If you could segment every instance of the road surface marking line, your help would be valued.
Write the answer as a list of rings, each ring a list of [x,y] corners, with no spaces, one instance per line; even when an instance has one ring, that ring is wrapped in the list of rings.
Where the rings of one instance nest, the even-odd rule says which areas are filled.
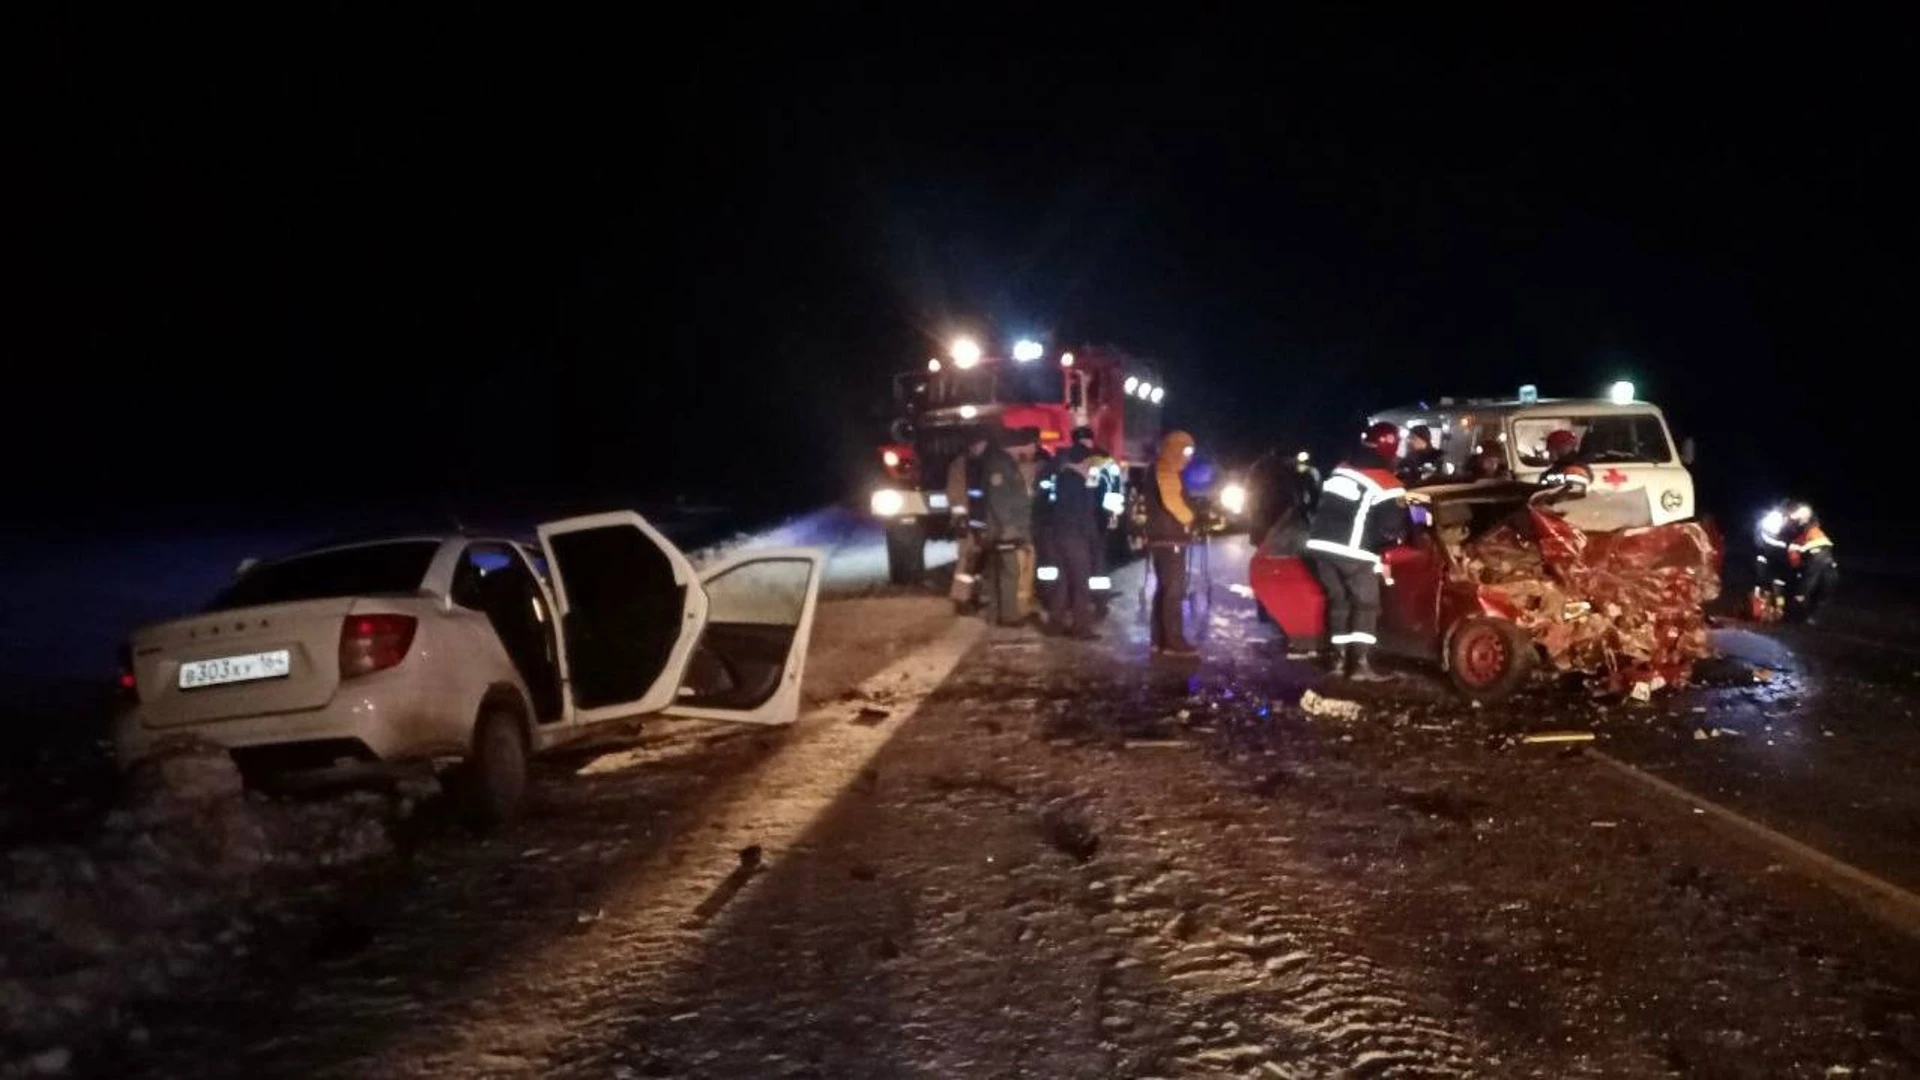
[[[1797,867],[1804,874],[1829,886],[1873,915],[1910,936],[1920,937],[1920,895],[1843,861],[1655,775],[1598,750],[1588,749],[1585,754],[1643,785],[1689,805],[1723,825],[1731,826],[1749,841]]]
[[[812,710],[791,729],[792,737],[761,764],[702,793],[688,816],[696,825],[606,886],[604,932],[586,937],[563,936],[501,960],[488,979],[467,993],[468,1015],[454,1027],[439,1024],[380,1052],[370,1075],[404,1071],[402,1063],[459,1064],[482,1052],[506,1052],[540,1059],[572,1032],[564,1018],[601,1016],[592,989],[582,998],[573,988],[579,972],[618,965],[626,974],[613,989],[624,998],[642,999],[642,986],[682,980],[705,949],[707,932],[726,923],[726,904],[749,887],[751,878],[775,869],[820,817],[835,807],[875,756],[943,684],[985,632],[983,622],[957,619],[937,639],[899,658],[859,685],[870,695],[888,695],[892,715],[876,725],[855,724],[845,702]],[[519,1010],[542,987],[561,1024],[527,1019]],[[751,845],[760,848],[757,865],[746,866],[741,851]]]

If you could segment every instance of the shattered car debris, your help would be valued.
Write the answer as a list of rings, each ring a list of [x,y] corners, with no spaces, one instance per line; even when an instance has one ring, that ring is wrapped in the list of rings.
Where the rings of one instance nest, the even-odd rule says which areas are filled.
[[[1483,483],[1426,488],[1409,497],[1421,509],[1407,541],[1383,555],[1393,583],[1382,592],[1381,643],[1387,650],[1441,663],[1464,694],[1477,700],[1495,700],[1514,692],[1541,658],[1554,670],[1584,674],[1605,691],[1622,694],[1638,684],[1674,686],[1685,684],[1696,661],[1710,655],[1704,609],[1720,592],[1721,541],[1707,527],[1692,521],[1604,532],[1586,532],[1568,523],[1539,489],[1527,484]],[[1310,640],[1324,636],[1324,597],[1310,570],[1297,557],[1261,552],[1249,567],[1252,586],[1262,605],[1294,640]]]

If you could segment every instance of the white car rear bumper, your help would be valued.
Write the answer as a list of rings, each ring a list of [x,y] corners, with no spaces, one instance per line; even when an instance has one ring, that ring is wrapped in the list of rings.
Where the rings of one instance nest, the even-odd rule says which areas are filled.
[[[427,701],[418,682],[404,677],[384,678],[384,673],[343,685],[328,703],[313,710],[161,726],[149,726],[138,704],[122,711],[114,723],[116,760],[124,767],[142,758],[164,741],[180,738],[202,739],[233,750],[341,742],[358,742],[379,761],[390,762],[465,754],[469,743],[474,710],[449,700]]]

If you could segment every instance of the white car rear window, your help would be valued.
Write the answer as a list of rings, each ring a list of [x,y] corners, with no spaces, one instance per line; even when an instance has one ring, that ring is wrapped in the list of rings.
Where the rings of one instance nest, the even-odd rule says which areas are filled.
[[[216,597],[207,609],[212,611],[325,598],[376,595],[409,594],[418,590],[440,545],[436,540],[370,544],[292,557],[254,567]]]

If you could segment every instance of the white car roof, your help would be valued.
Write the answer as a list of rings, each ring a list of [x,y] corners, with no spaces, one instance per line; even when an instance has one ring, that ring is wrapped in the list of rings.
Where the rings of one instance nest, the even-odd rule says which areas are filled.
[[[1614,414],[1657,413],[1661,411],[1657,405],[1642,401],[1619,403],[1606,399],[1550,399],[1544,398],[1532,403],[1524,403],[1517,400],[1455,399],[1439,405],[1395,407],[1373,413],[1375,419],[1397,420],[1405,417],[1434,416],[1467,412],[1491,413],[1505,415],[1562,415],[1570,413],[1597,414]]]

